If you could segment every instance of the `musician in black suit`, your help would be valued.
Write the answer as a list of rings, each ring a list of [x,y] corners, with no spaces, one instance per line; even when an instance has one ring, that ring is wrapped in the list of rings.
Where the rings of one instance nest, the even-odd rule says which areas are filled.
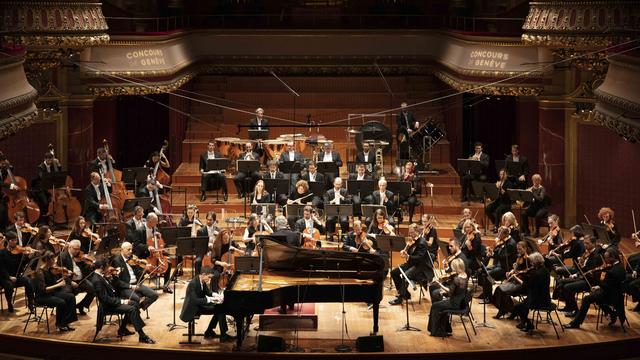
[[[511,146],[511,154],[506,157],[506,161],[511,162],[517,162],[522,163],[521,168],[522,171],[521,174],[511,174],[510,179],[513,183],[517,184],[518,188],[525,189],[526,187],[526,178],[528,175],[529,169],[529,165],[526,156],[520,154],[519,145],[515,144]]]
[[[228,192],[225,175],[222,173],[204,174],[207,170],[207,160],[212,159],[219,159],[224,157],[221,154],[215,151],[215,141],[210,140],[207,145],[207,152],[200,155],[199,164],[199,168],[201,175],[201,201],[206,201],[206,191],[210,189],[215,189],[222,188],[225,202],[228,198]]]
[[[269,126],[268,123],[268,119],[264,118],[264,110],[261,108],[257,108],[255,112],[256,116],[255,117],[250,119],[249,129],[260,130],[268,130]]]
[[[496,232],[503,215],[507,212],[511,210],[511,200],[507,189],[512,189],[516,187],[509,178],[507,170],[503,168],[499,172],[499,179],[496,183],[496,187],[498,188],[498,197],[488,204],[485,211],[489,219],[494,225],[493,232]]]
[[[356,158],[356,163],[361,164],[359,163],[366,164],[367,170],[369,173],[373,172],[374,168],[376,164],[376,157],[374,152],[370,150],[370,144],[365,141],[362,145],[362,151],[357,153]]]
[[[279,171],[278,166],[278,162],[274,160],[270,160],[267,164],[269,169],[261,175],[263,180],[268,179],[286,179],[286,175]],[[281,193],[277,194],[273,193],[271,197],[270,201],[277,203],[283,207],[286,203],[287,198],[289,193]],[[293,184],[295,183],[292,179],[291,183]]]
[[[348,194],[346,189],[342,187],[342,179],[339,177],[335,177],[333,184],[335,186],[324,194],[324,204],[334,204],[338,205],[343,204],[350,204],[351,200],[348,198]],[[334,234],[336,231],[336,222],[339,222],[343,233],[347,233],[349,230],[349,217],[345,215],[341,215],[338,220],[336,216],[327,216],[326,219],[327,230],[330,234]]]
[[[527,297],[521,302],[514,306],[513,313],[520,318],[520,323],[516,326],[523,331],[528,332],[532,331],[534,326],[528,316],[530,310],[535,309],[548,308],[551,304],[551,300],[549,292],[550,276],[549,272],[544,265],[544,258],[539,252],[529,254],[528,259],[533,269],[529,271],[529,276],[527,284]]]
[[[535,228],[535,235],[537,238],[539,228],[538,223],[549,214],[548,207],[548,196],[546,193],[545,189],[542,185],[542,178],[540,174],[534,174],[532,177],[532,186],[526,190],[533,192],[533,199],[531,203],[525,204],[526,208],[521,211],[521,225],[524,230],[523,235],[526,236],[530,235],[529,218],[534,216],[535,222],[534,226]]]
[[[387,190],[387,181],[382,178],[378,181],[378,190],[375,190],[372,194],[372,204],[377,205],[386,206],[387,216],[390,222],[392,221],[392,215],[394,211],[394,206],[393,199],[394,195],[391,191]]]
[[[150,205],[151,203],[151,207],[148,212],[152,211],[160,214],[169,209],[161,209],[164,211],[159,211],[162,207],[159,201],[159,190],[157,187],[157,183],[155,179],[149,178],[146,182],[146,184],[139,188],[136,194],[136,197],[143,198],[150,198],[151,200]]]
[[[470,195],[473,191],[472,186],[472,181],[480,181],[485,182],[487,179],[487,170],[490,164],[490,159],[489,155],[483,152],[483,146],[481,142],[476,142],[474,145],[474,154],[470,154],[469,159],[472,160],[479,161],[481,165],[481,174],[477,175],[469,174],[461,174],[461,183],[462,187],[461,202],[468,201]]]
[[[12,250],[18,246],[17,235],[15,232],[7,232],[5,237],[7,242],[5,248],[0,250],[0,287],[4,290],[4,294],[7,301],[7,308],[9,313],[14,313],[13,302],[13,296],[15,288],[19,287],[23,287],[27,298],[27,303],[30,310],[35,311],[33,300],[33,288],[29,278],[23,275],[25,267],[29,262],[27,255],[21,254],[12,254]]]
[[[44,155],[44,161],[37,166],[37,177],[31,182],[31,188],[35,191],[34,199],[38,204],[42,214],[48,214],[48,208],[51,196],[48,189],[42,189],[41,187],[43,178],[50,174],[63,171],[62,167],[58,161],[51,152],[47,151]]]
[[[464,253],[462,252],[456,238],[450,238],[448,246],[448,256],[443,262],[446,276],[450,276],[454,274],[458,274],[458,271],[463,270],[468,276],[471,272],[467,267],[468,260]],[[429,292],[431,297],[432,303],[442,300],[443,295],[441,290],[443,289],[436,283],[429,285]],[[451,280],[439,280],[442,285],[447,286],[451,285]],[[457,259],[460,260],[464,266],[459,265],[457,267],[453,265],[459,261],[453,261]]]
[[[76,304],[76,307],[80,315],[86,315],[85,309],[89,309],[90,304],[92,303],[95,296],[95,291],[91,279],[93,274],[89,267],[89,265],[83,261],[74,262],[74,258],[79,256],[81,249],[81,244],[79,240],[71,240],[68,244],[67,250],[61,252],[58,259],[60,265],[71,271],[72,275],[70,279],[73,283],[77,284],[77,286],[73,286],[73,291],[75,295],[81,292],[87,293],[81,301]]]
[[[214,330],[219,322],[220,328],[220,342],[232,341],[234,337],[227,335],[228,325],[227,327],[226,316],[217,305],[223,303],[223,298],[221,294],[212,292],[208,285],[213,277],[214,271],[212,268],[207,266],[195,277],[188,283],[183,304],[180,315],[180,319],[185,322],[189,322],[193,320],[196,315],[210,314],[213,315],[203,336],[208,339],[213,338],[217,335]]]
[[[580,327],[584,320],[592,304],[596,302],[605,314],[610,316],[610,321],[609,325],[613,325],[619,318],[622,324],[626,320],[624,305],[624,297],[623,286],[626,276],[625,268],[623,264],[620,260],[620,251],[615,247],[608,247],[604,254],[604,268],[602,269],[605,273],[604,278],[598,286],[593,286],[589,295],[583,297],[581,305],[573,321],[563,327],[572,329]]]
[[[352,196],[353,210],[353,216],[362,216],[362,211],[361,206],[363,203],[368,204],[372,202],[372,195],[367,195],[363,196],[360,194],[356,194]],[[350,174],[348,179],[350,183],[355,181],[372,180],[372,177],[366,173],[365,163],[358,163],[356,166],[356,174]]]
[[[492,283],[488,278],[499,281],[505,278],[507,271],[511,270],[517,256],[516,245],[516,241],[510,235],[509,227],[501,226],[498,231],[494,246],[487,249],[487,261],[492,258],[494,264],[486,267],[488,272],[482,271],[478,274],[478,284],[483,287],[483,298],[485,303],[490,303],[492,294]]]
[[[294,161],[301,162],[303,161],[303,155],[295,150],[294,143],[292,142],[286,142],[283,147],[283,149],[278,160],[279,165],[284,162],[290,162]]]
[[[408,290],[408,283],[402,274],[400,268],[402,269],[409,280],[420,283],[420,282],[429,281],[433,278],[433,270],[429,267],[428,250],[425,239],[420,236],[420,232],[417,224],[410,224],[408,229],[407,246],[399,253],[406,261],[405,263],[396,268],[391,271],[391,275],[397,291],[397,297],[388,303],[394,305],[400,304],[406,299],[410,299],[411,295]]]
[[[416,170],[414,163],[408,160],[405,164],[405,173],[401,176],[401,181],[405,182],[409,182],[411,185],[411,192],[407,195],[398,194],[400,197],[400,203],[402,204],[406,203],[408,207],[409,217],[409,224],[413,223],[413,215],[414,215],[416,206],[420,205],[420,202],[417,197],[421,192],[421,183],[418,177],[415,172]],[[398,208],[397,214],[398,220],[398,224],[402,223],[402,212]]]
[[[126,240],[131,243],[133,247],[133,253],[137,256],[144,259],[150,255],[146,241],[146,220],[144,217],[144,209],[140,206],[136,206],[134,209],[134,216],[125,223],[126,231]]]
[[[140,315],[140,308],[137,301],[133,299],[129,300],[120,298],[115,288],[111,285],[112,279],[112,275],[108,272],[109,264],[106,259],[101,258],[96,260],[95,265],[96,268],[93,280],[93,285],[99,302],[106,312],[124,314],[124,318],[120,325],[118,332],[118,336],[126,336],[134,334],[126,328],[130,322],[134,327],[139,337],[139,342],[150,344],[154,344],[156,342],[146,335],[143,330],[144,323]]]
[[[319,219],[312,206],[308,205],[304,207],[303,213],[303,217],[296,221],[294,226],[294,230],[304,235],[305,229],[310,228],[314,228],[318,230],[321,234],[325,233],[325,227]]]
[[[214,211],[209,211],[206,215],[206,221],[204,225],[197,232],[197,236],[209,238],[208,244],[208,248],[211,250],[213,248],[213,244],[216,238],[220,232],[220,229],[217,225],[217,217]],[[194,269],[196,274],[201,273],[203,256],[201,255],[197,255],[194,261]]]
[[[409,159],[409,138],[411,134],[419,129],[419,123],[415,119],[413,113],[409,112],[407,108],[407,103],[403,102],[401,105],[401,110],[400,114],[396,117],[397,132],[396,137],[398,141],[400,148],[400,159]]]
[[[88,184],[84,191],[84,200],[83,215],[88,222],[93,225],[102,221],[103,216],[100,210],[108,210],[108,204],[100,204],[100,202],[105,196],[101,181],[101,176],[96,172],[92,172],[90,176],[90,184]]]
[[[301,235],[299,232],[290,230],[287,219],[283,215],[278,215],[275,219],[275,223],[276,231],[271,235],[280,236],[285,236],[286,240],[289,245],[298,247],[301,246],[301,240],[300,242]]]
[[[378,253],[378,248],[376,240],[373,238],[366,238],[372,242],[371,247],[364,243],[363,236],[367,237],[366,236],[365,227],[360,220],[354,220],[353,225],[353,230],[349,232],[346,236],[342,247],[343,251],[376,254]]]
[[[104,175],[108,171],[114,170],[109,168],[108,164],[108,160],[110,160],[111,164],[115,164],[115,161],[111,155],[106,153],[108,152],[102,147],[97,149],[97,158],[89,164],[89,172],[93,172],[100,173],[100,169]]]
[[[14,224],[7,226],[5,230],[5,234],[12,233],[16,235],[17,239],[17,245],[22,246],[26,246],[31,244],[33,235],[31,232],[27,232],[22,230],[27,226],[25,215],[22,211],[19,211],[14,214]]]
[[[323,147],[323,151],[320,152],[318,156],[318,162],[331,162],[335,163],[338,169],[335,173],[326,173],[326,185],[333,184],[333,179],[339,176],[339,169],[343,164],[339,153],[333,150],[333,142],[325,142]]]
[[[241,198],[248,194],[255,185],[255,182],[260,179],[260,174],[256,171],[252,172],[248,174],[244,172],[238,171],[234,178],[235,185],[238,190],[238,197]],[[239,156],[237,160],[254,160],[259,161],[260,157],[258,153],[253,150],[253,145],[250,141],[245,144],[245,151]]]
[[[145,310],[158,299],[157,293],[153,290],[141,283],[141,278],[143,274],[142,268],[136,264],[132,265],[128,263],[132,256],[132,244],[128,242],[124,242],[121,246],[121,253],[113,258],[112,262],[112,266],[120,269],[120,273],[114,280],[114,285],[120,296],[126,299],[130,299],[140,304],[140,308]],[[145,299],[140,303],[141,298]]]

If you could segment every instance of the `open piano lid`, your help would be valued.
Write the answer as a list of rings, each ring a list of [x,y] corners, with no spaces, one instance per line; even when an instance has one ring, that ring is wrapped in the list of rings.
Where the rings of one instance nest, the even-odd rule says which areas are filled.
[[[330,250],[316,250],[297,247],[292,246],[286,243],[279,242],[266,236],[260,236],[260,241],[262,241],[264,248],[263,256],[265,269],[279,271],[324,272],[328,275],[340,271],[346,277],[379,280],[383,278],[386,271],[386,263],[383,258],[378,255],[363,253],[355,253]]]

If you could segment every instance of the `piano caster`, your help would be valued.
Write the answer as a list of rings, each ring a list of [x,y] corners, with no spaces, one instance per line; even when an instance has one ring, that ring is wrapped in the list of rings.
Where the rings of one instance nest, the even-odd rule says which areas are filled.
[[[335,347],[335,351],[338,352],[350,352],[352,351],[352,347],[350,345],[344,344],[340,344]]]

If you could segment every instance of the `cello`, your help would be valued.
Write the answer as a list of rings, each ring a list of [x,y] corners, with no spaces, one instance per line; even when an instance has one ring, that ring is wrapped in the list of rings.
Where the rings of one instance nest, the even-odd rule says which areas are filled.
[[[145,260],[154,268],[147,273],[151,276],[158,276],[164,274],[168,269],[169,261],[164,252],[165,243],[160,232],[154,232],[153,236],[147,239],[147,246],[151,248],[150,251],[150,256]]]
[[[3,183],[10,185],[2,190],[8,198],[7,208],[8,218],[11,223],[14,223],[15,215],[16,212],[24,212],[26,218],[29,223],[36,223],[40,217],[40,209],[36,202],[30,199],[27,194],[27,183],[25,179],[18,176],[14,176],[11,169],[12,167],[8,159],[5,158],[3,161],[6,165],[6,169],[8,176]],[[0,156],[4,156],[2,152],[0,152]]]
[[[52,215],[54,224],[68,224],[70,220],[74,220],[81,215],[82,208],[78,199],[70,193],[73,191],[81,191],[83,190],[73,188],[73,179],[67,174],[65,181],[65,187],[49,190],[51,197],[51,201],[48,208],[48,213]],[[60,161],[55,156],[53,144],[48,144],[48,150],[54,158],[54,161],[60,169]]]

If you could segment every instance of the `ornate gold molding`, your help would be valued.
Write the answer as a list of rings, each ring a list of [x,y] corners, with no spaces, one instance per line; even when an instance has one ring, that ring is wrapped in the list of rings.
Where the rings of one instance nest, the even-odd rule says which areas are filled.
[[[35,105],[31,104],[25,111],[15,114],[11,114],[3,119],[0,120],[0,140],[14,134],[21,129],[25,128],[31,125],[34,121],[38,114]]]
[[[25,94],[8,99],[4,100],[0,103],[0,113],[4,113],[11,109],[20,108],[27,104],[32,103],[37,99],[38,95],[37,91],[35,89]]]
[[[459,91],[463,91],[478,94],[513,96],[539,96],[543,91],[543,87],[540,85],[517,85],[506,83],[484,86],[482,85],[487,85],[481,82],[475,82],[460,80],[445,72],[441,71],[437,71],[433,74],[446,84]]]
[[[621,114],[613,116],[603,111],[597,106],[594,112],[594,121],[599,124],[611,130],[622,137],[626,140],[635,143],[640,142],[640,126],[631,124],[632,120],[625,117]]]

